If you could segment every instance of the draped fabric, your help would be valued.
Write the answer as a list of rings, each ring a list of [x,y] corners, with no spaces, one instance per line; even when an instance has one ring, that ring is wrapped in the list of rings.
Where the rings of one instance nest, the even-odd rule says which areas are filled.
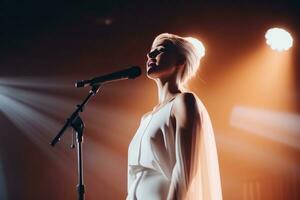
[[[196,145],[192,148],[193,156],[193,160],[191,172],[190,177],[191,177],[186,197],[184,198],[187,200],[222,200],[221,180],[220,177],[219,166],[216,146],[213,129],[212,127],[210,118],[204,106],[201,101],[197,98],[199,110],[201,118],[200,126],[195,129],[196,132],[193,145]]]
[[[128,192],[126,200],[207,200],[221,200],[222,196],[218,160],[216,147],[213,130],[209,116],[204,106],[197,96],[194,95],[197,100],[197,107],[198,113],[193,113],[198,116],[194,123],[192,137],[191,152],[192,156],[191,167],[188,174],[185,156],[182,151],[183,138],[176,130],[176,124],[170,114],[174,102],[174,98],[168,102],[158,110],[148,113],[142,117],[139,127],[131,141],[128,150]]]

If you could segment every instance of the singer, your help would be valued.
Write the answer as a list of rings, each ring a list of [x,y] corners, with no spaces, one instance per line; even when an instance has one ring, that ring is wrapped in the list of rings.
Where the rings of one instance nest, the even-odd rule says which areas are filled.
[[[199,67],[201,56],[195,46],[186,38],[167,33],[164,33],[157,36],[153,42],[151,50],[147,55],[147,77],[155,81],[157,85],[158,97],[158,104],[149,112],[143,115],[137,130],[129,145],[128,154],[128,171],[127,200],[222,200],[221,185],[217,152],[212,125],[209,115],[204,105],[196,94],[188,90],[186,84],[196,73]]]

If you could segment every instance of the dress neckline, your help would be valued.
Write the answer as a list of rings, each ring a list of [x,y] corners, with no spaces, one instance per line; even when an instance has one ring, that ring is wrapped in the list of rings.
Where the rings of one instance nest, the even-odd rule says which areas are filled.
[[[155,106],[150,113],[150,115],[152,115],[158,112],[169,103],[174,100],[177,95],[178,95],[183,93],[179,93],[175,95],[171,98],[169,99],[171,100],[169,100],[158,108],[156,109],[155,110]]]

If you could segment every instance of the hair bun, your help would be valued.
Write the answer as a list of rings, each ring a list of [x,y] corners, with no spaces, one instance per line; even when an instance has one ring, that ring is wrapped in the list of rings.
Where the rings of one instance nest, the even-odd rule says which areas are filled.
[[[196,52],[200,59],[205,55],[205,48],[202,42],[195,38],[191,37],[184,37],[184,39],[185,39],[189,42],[196,48]]]

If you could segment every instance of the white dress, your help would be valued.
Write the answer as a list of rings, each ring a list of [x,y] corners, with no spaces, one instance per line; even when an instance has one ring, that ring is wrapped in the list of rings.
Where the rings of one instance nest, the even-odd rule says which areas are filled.
[[[187,181],[184,157],[182,155],[180,151],[180,142],[176,136],[176,126],[173,119],[170,114],[175,97],[165,104],[159,109],[143,116],[136,132],[129,145],[128,152],[128,174],[127,195],[126,200],[179,200],[183,199],[200,200],[222,200],[221,186],[217,154],[213,130],[209,116],[204,106],[197,96],[194,94],[196,99],[200,115],[200,119],[196,129],[197,133],[195,138],[193,138],[195,148],[192,151],[194,156],[192,164],[191,175],[192,179],[188,182]],[[177,197],[168,198],[169,194],[175,191],[180,192],[180,195],[176,194]],[[178,182],[180,186],[176,189],[172,188],[175,182]]]

